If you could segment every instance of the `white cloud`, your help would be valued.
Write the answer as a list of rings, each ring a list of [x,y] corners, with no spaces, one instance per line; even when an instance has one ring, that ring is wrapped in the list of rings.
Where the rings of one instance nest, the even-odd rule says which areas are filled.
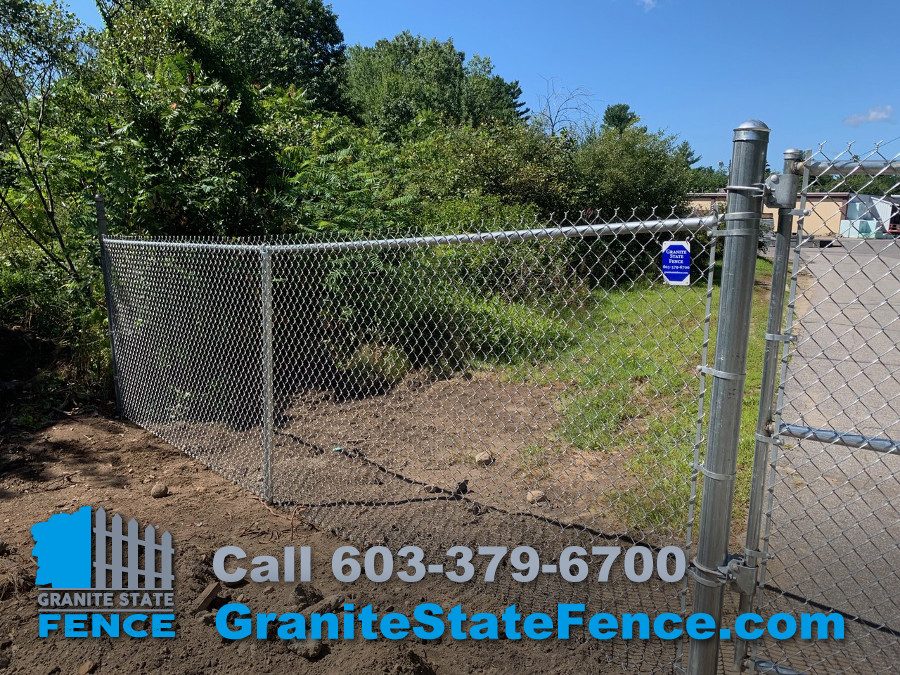
[[[645,12],[649,12],[657,6],[657,0],[637,0],[637,3],[643,8]]]
[[[866,113],[859,113],[851,115],[844,119],[844,124],[855,127],[864,124],[878,122],[891,121],[893,118],[893,106],[888,105],[878,106],[870,108]]]

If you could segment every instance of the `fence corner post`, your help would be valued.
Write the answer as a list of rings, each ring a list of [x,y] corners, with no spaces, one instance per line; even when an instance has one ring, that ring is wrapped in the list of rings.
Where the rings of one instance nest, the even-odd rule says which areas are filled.
[[[274,400],[273,389],[274,383],[273,370],[272,267],[271,250],[264,245],[260,250],[261,258],[261,305],[262,339],[263,396],[262,419],[262,495],[265,501],[271,504],[273,500],[272,461],[272,450],[274,434]]]
[[[734,491],[752,304],[759,222],[762,216],[764,170],[770,129],[759,120],[748,120],[734,130],[733,149],[727,196],[726,230],[720,292],[714,366],[706,371],[713,379],[710,400],[709,427],[705,462],[699,469],[704,478],[696,558],[692,562],[694,580],[694,613],[707,613],[714,618],[717,628],[714,637],[706,640],[691,640],[687,672],[696,675],[712,675],[717,672],[719,656],[719,628],[721,621]]]
[[[115,338],[115,322],[112,289],[112,279],[110,271],[108,251],[104,241],[107,234],[107,221],[104,198],[98,188],[94,195],[99,261],[104,284],[104,296],[106,305],[108,324],[108,332],[110,343],[110,361],[115,403],[115,416],[120,419],[124,416],[124,409],[119,370],[116,357]]]

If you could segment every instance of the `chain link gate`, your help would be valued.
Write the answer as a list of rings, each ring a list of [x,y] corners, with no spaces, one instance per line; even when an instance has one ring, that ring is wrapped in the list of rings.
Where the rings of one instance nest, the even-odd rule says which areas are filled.
[[[737,664],[765,672],[895,672],[900,659],[900,440],[900,245],[895,237],[900,233],[900,167],[896,145],[886,144],[860,156],[849,147],[840,153],[786,151],[784,173],[770,181],[771,205],[779,208],[773,289],[747,541],[744,558],[751,573],[743,586],[742,609],[768,616],[778,612],[838,612],[845,617],[846,637],[840,642],[762,641],[738,647]],[[785,317],[783,300],[792,246],[790,284]],[[796,181],[802,176],[802,186],[795,206]]]

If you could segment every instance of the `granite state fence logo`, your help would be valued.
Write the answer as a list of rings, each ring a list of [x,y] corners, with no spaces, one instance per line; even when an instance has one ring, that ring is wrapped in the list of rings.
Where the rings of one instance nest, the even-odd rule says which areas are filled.
[[[122,516],[116,514],[108,519],[105,509],[85,506],[70,514],[56,514],[30,528],[35,545],[32,552],[38,567],[36,579],[39,609],[38,624],[40,638],[58,634],[73,638],[127,635],[134,638],[175,636],[173,548],[171,535],[167,532],[158,533],[152,524],[142,529],[134,518],[123,524]]]

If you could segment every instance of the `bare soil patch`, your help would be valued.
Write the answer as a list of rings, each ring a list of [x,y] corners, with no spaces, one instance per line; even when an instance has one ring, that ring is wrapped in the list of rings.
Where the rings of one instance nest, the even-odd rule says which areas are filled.
[[[510,513],[530,513],[568,523],[577,523],[613,533],[626,529],[604,505],[610,493],[617,493],[635,481],[625,467],[626,454],[620,448],[587,452],[566,443],[560,432],[565,383],[540,384],[507,380],[493,372],[477,372],[434,381],[418,373],[385,394],[340,402],[323,392],[312,392],[294,399],[277,431],[274,470],[276,499],[294,503],[313,504],[347,501],[418,499],[427,494],[453,495],[462,484],[470,500]],[[541,500],[529,502],[528,494],[542,493]],[[490,461],[476,461],[481,453],[489,453]]]
[[[37,433],[4,439],[0,467],[0,665],[12,672],[72,672],[91,661],[97,672],[379,672],[390,673],[523,672],[667,672],[674,657],[673,645],[575,640],[538,643],[500,641],[493,643],[346,641],[317,645],[248,640],[232,643],[220,639],[208,615],[191,610],[212,578],[210,556],[219,546],[235,543],[253,555],[279,553],[284,545],[311,545],[314,552],[313,583],[306,589],[293,584],[251,584],[223,591],[221,599],[241,599],[256,611],[292,612],[314,597],[336,594],[374,605],[376,611],[410,609],[425,599],[449,606],[458,602],[478,610],[498,609],[517,601],[526,609],[546,609],[553,603],[569,599],[608,611],[677,608],[676,589],[649,584],[564,584],[548,577],[526,586],[505,580],[489,586],[482,583],[454,584],[438,576],[415,584],[339,584],[330,574],[330,553],[350,539],[341,535],[354,518],[367,517],[379,525],[353,537],[357,544],[413,542],[435,552],[448,543],[529,543],[554,540],[589,545],[597,536],[561,528],[530,517],[478,512],[465,500],[438,500],[387,507],[344,506],[277,510],[148,433],[132,425],[95,416],[66,419]],[[176,545],[176,585],[178,637],[169,641],[123,639],[35,640],[37,606],[30,526],[56,512],[69,511],[87,503],[171,531]],[[170,495],[159,500],[149,496],[152,485],[159,480],[169,485]]]

